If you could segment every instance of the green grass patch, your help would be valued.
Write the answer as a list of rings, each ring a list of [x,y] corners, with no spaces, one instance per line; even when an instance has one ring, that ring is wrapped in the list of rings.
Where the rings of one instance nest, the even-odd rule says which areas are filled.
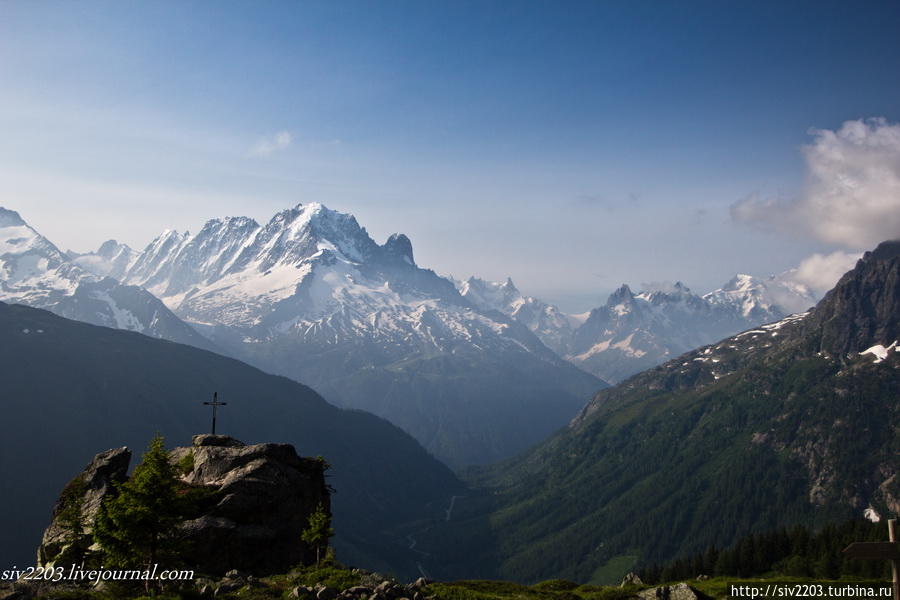
[[[589,583],[596,585],[617,585],[628,572],[632,570],[636,563],[638,558],[636,555],[619,555],[610,559],[603,565],[597,568],[591,576]]]

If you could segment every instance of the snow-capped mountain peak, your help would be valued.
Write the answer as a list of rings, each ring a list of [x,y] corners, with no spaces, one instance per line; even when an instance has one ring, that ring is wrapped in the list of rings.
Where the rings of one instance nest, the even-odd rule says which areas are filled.
[[[102,277],[107,276],[120,280],[124,274],[134,263],[137,259],[138,253],[126,245],[111,239],[103,243],[96,252],[82,254],[69,250],[67,254],[71,261],[88,271]]]
[[[530,296],[523,295],[509,276],[504,283],[487,281],[473,276],[465,281],[455,283],[461,296],[480,309],[497,311],[509,316],[528,327],[543,343],[561,355],[565,354],[566,348],[572,333],[572,320],[555,306]]]
[[[46,268],[51,265],[58,266],[65,258],[58,248],[27,224],[17,212],[0,207],[0,256],[4,256],[9,268],[12,257],[20,257],[20,260],[15,261],[19,267],[24,267],[26,263],[36,268],[38,260],[46,261],[41,268]]]
[[[566,422],[572,404],[582,405],[581,391],[602,386],[602,382],[564,362],[519,321],[530,311],[544,319],[545,307],[521,295],[511,282],[496,285],[481,282],[485,292],[496,292],[508,310],[489,310],[459,293],[452,282],[416,265],[411,241],[403,234],[393,234],[382,244],[376,243],[354,217],[312,202],[280,211],[264,224],[242,217],[209,220],[196,235],[167,231],[148,245],[125,274],[123,281],[148,288],[174,312],[202,331],[224,350],[269,371],[291,376],[320,390],[333,402],[374,411],[407,428],[431,450],[454,461],[484,460],[506,455]],[[498,438],[496,422],[509,423],[511,432]],[[471,422],[484,422],[484,429],[473,435]],[[513,423],[528,422],[528,432]]]
[[[766,279],[762,279],[746,274],[737,274],[722,287],[703,296],[704,299],[712,304],[728,307],[739,311],[743,317],[759,323],[772,321],[789,314],[806,310],[816,303],[816,298],[809,288],[792,280],[792,272],[788,271],[779,275],[774,275]]]
[[[384,280],[376,274],[385,270],[419,273],[413,260],[412,244],[404,234],[393,234],[382,247],[374,242],[353,216],[332,210],[319,203],[297,205],[279,212],[263,225],[247,217],[232,217],[209,220],[196,235],[167,231],[150,243],[124,276],[125,282],[144,286],[185,317],[199,323],[226,323],[232,326],[253,326],[280,317],[284,309],[274,310],[277,304],[290,300],[292,314],[322,314],[351,297],[365,296],[367,302],[385,302]],[[419,284],[429,279],[433,288],[453,289],[447,282],[426,274],[419,278]],[[388,288],[399,293],[405,289],[402,277],[392,276]],[[373,277],[371,294],[361,294]]]
[[[26,226],[25,221],[20,216],[18,212],[1,207],[0,208],[0,228]]]
[[[106,275],[115,263],[124,269],[134,257],[133,252],[125,246],[110,242],[105,243],[98,252],[83,256],[62,254],[57,247],[31,227],[14,211],[0,209],[0,301],[19,303],[50,310],[65,317],[105,326],[127,329],[208,348],[210,344],[168,310],[161,302],[146,291],[137,287],[122,285]],[[81,266],[88,263],[101,273],[97,275]]]

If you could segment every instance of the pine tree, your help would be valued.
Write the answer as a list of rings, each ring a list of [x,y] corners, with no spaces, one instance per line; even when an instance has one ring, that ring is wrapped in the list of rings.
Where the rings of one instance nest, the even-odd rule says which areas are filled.
[[[316,565],[320,564],[321,550],[327,548],[328,544],[328,539],[334,535],[334,531],[331,527],[331,516],[325,509],[323,504],[320,502],[316,509],[310,516],[308,520],[308,527],[302,532],[301,537],[303,541],[316,548]]]
[[[177,478],[164,447],[163,438],[158,434],[150,443],[147,451],[130,479],[116,487],[116,494],[102,504],[98,513],[94,530],[94,539],[101,546],[107,566],[132,567],[150,568],[157,562],[175,559],[178,551],[177,526],[179,519],[179,506],[176,490]]]

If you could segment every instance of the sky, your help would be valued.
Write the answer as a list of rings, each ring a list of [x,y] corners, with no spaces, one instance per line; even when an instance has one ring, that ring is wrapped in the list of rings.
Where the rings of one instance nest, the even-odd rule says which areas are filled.
[[[874,1],[629,1],[423,0],[212,2],[79,2],[8,0],[0,4],[0,206],[11,208],[62,249],[89,251],[112,237],[140,250],[165,228],[195,231],[209,218],[247,214],[261,221],[296,203],[317,202],[354,215],[379,243],[396,231],[411,237],[418,263],[445,275],[514,280],[521,290],[576,312],[598,306],[617,285],[681,280],[697,292],[709,291],[739,272],[765,276],[799,266],[798,275],[823,286],[863,251],[900,230],[900,3]]]

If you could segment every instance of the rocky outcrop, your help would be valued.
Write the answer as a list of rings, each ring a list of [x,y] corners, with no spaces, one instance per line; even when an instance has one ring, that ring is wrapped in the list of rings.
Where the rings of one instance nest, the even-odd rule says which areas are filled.
[[[192,447],[175,449],[171,454],[174,463],[188,466],[182,479],[187,485],[203,487],[213,491],[215,503],[197,517],[185,521],[181,527],[187,543],[185,561],[202,573],[221,574],[233,569],[259,574],[283,571],[294,565],[315,561],[315,552],[301,541],[301,533],[307,526],[309,517],[320,504],[330,513],[329,493],[324,478],[324,461],[299,457],[292,445],[271,443],[247,445],[226,436],[199,435],[194,437]]]
[[[330,515],[330,498],[324,475],[325,463],[320,459],[299,457],[292,445],[271,443],[248,445],[227,436],[197,435],[190,447],[175,448],[169,458],[180,474],[180,493],[194,495],[198,500],[190,504],[179,527],[184,549],[180,557],[184,565],[204,574],[219,576],[235,569],[256,575],[283,572],[295,565],[315,561],[315,550],[302,541],[301,533],[308,526],[309,516],[321,505]],[[126,447],[99,453],[82,473],[66,486],[54,510],[50,526],[46,529],[38,554],[38,565],[81,563],[74,550],[83,552],[89,544],[91,528],[103,499],[113,490],[114,483],[125,481],[131,454]],[[81,545],[73,543],[72,507],[79,507],[84,530]]]
[[[44,532],[37,554],[37,564],[44,566],[51,566],[55,564],[70,564],[81,561],[81,553],[86,549],[94,520],[103,500],[112,490],[114,485],[126,479],[131,453],[126,447],[106,451],[99,454],[85,467],[84,471],[67,484],[54,507],[50,524]],[[82,524],[81,539],[76,539],[80,534],[75,528],[73,519],[79,519]]]
[[[837,284],[816,307],[805,323],[805,331],[820,334],[820,350],[835,355],[858,353],[876,344],[887,346],[900,338],[900,320],[896,317],[900,309],[900,241],[882,242],[874,251],[866,252],[854,268],[843,276]]]
[[[689,586],[685,583],[679,583],[668,586],[661,586],[641,591],[637,593],[638,600],[699,600],[698,594]]]

